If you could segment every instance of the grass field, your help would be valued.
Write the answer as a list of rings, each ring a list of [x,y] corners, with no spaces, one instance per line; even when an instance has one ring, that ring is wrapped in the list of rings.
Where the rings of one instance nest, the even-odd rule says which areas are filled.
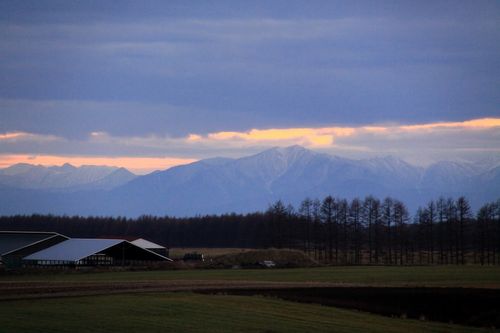
[[[487,330],[423,321],[378,316],[365,313],[310,304],[303,304],[255,296],[251,297],[239,296],[203,295],[188,293],[165,293],[163,294],[147,294],[81,297],[71,298],[0,302],[0,332],[179,332],[288,332],[407,332],[486,332]]]
[[[352,266],[350,267],[329,267],[286,269],[256,269],[194,270],[140,271],[85,273],[47,273],[24,275],[0,275],[0,282],[41,281],[61,282],[96,281],[115,281],[119,282],[185,280],[200,280],[261,281],[284,282],[323,282],[343,284],[354,284],[380,286],[430,286],[500,288],[500,266],[416,266],[410,267]]]
[[[300,288],[324,284],[339,286],[399,286],[500,288],[500,267],[458,266],[384,267],[363,267],[326,267],[291,269],[242,269],[146,271],[98,272],[46,272],[16,275],[6,274],[0,275],[0,326],[0,332],[210,332],[439,332],[477,332],[485,330],[442,323],[387,317],[356,311],[258,296],[217,295],[186,292],[192,290],[235,288],[258,288],[271,287]]]

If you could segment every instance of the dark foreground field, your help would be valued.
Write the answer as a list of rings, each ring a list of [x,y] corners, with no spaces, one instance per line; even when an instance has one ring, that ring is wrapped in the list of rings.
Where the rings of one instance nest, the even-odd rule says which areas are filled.
[[[401,287],[397,288],[391,287],[309,287],[305,288],[232,289],[200,291],[203,293],[240,295],[272,297],[297,302],[318,304],[359,310],[394,317],[404,317],[424,320],[439,321],[447,323],[451,322],[463,325],[485,327],[500,327],[500,290],[495,290],[471,288],[407,288]]]
[[[484,330],[426,321],[384,317],[361,312],[261,297],[218,295],[203,295],[188,293],[166,293],[162,294],[146,294],[101,296],[55,299],[45,299],[37,301],[13,301],[0,304],[1,331],[6,332],[171,332],[284,332],[473,332],[480,332]]]
[[[498,327],[500,288],[500,267],[459,266],[440,267],[342,267],[266,270],[206,270],[86,273],[44,273],[0,276],[0,332],[207,332],[447,332],[461,332],[490,331],[492,326]],[[450,322],[477,326],[451,325]]]

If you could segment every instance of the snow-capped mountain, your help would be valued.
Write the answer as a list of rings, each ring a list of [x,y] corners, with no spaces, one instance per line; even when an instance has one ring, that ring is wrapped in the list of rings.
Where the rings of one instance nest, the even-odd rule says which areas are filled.
[[[4,169],[0,169],[0,184],[11,187],[25,189],[61,190],[98,189],[110,189],[114,187],[122,185],[136,177],[134,174],[123,168],[103,166],[90,166],[86,165],[79,167],[75,167],[68,163],[61,166],[46,167],[39,165],[35,165],[20,163]]]
[[[477,176],[483,172],[479,167],[471,163],[461,163],[450,161],[442,161],[430,165],[425,171],[420,186],[422,188],[448,188],[448,190],[458,190],[467,184],[464,180]]]
[[[224,159],[201,161],[140,177],[114,190],[111,198],[116,199],[116,203],[128,201],[127,207],[123,208],[122,213],[134,215],[144,213],[186,215],[210,213],[245,212],[265,209],[273,200],[281,199],[296,205],[307,196],[320,198],[330,194],[345,198],[362,197],[371,194],[379,197],[392,196],[405,201],[413,209],[440,195],[450,195],[455,196],[473,194],[474,198],[485,199],[477,190],[482,186],[484,174],[468,166],[443,168],[449,163],[439,163],[428,168],[413,166],[402,160],[392,156],[362,160],[354,160],[318,153],[299,146],[292,146],[285,148],[273,148],[258,154],[238,159]],[[500,191],[493,190],[490,197],[500,196]]]
[[[299,146],[273,148],[254,155],[237,159],[219,158],[204,160],[139,177],[106,191],[79,191],[63,194],[38,191],[0,189],[0,198],[6,207],[0,207],[0,213],[38,213],[135,216],[146,214],[185,216],[199,214],[238,212],[247,212],[266,209],[269,204],[278,199],[297,205],[306,197],[321,198],[327,195],[349,198],[371,195],[379,197],[392,196],[405,202],[412,210],[441,195],[458,197],[463,194],[469,198],[474,209],[486,202],[500,198],[500,166],[490,162],[487,167],[470,163],[440,162],[425,168],[414,166],[400,159],[391,156],[360,160],[348,159],[315,152]],[[22,197],[29,198],[27,206],[18,204]]]

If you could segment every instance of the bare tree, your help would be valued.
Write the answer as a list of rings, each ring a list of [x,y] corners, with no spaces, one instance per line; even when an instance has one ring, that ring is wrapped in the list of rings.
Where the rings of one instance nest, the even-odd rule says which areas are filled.
[[[444,261],[445,249],[445,226],[446,206],[446,202],[444,198],[440,197],[436,202],[437,217],[438,227],[438,238],[439,256],[440,260],[439,261],[440,264],[444,264],[445,260]]]
[[[311,239],[312,209],[313,201],[309,198],[305,198],[302,202],[299,209],[299,213],[302,218],[303,228],[303,246],[304,252],[309,253],[311,245]]]
[[[409,216],[408,211],[405,205],[401,201],[397,200],[394,203],[394,218],[396,226],[397,234],[396,232],[397,237],[397,241],[399,250],[398,252],[399,258],[399,264],[403,265],[404,262],[403,257],[407,252],[406,228],[406,224],[407,224],[409,220]],[[398,260],[397,255],[395,260]]]
[[[349,208],[349,218],[353,234],[352,238],[354,257],[354,263],[359,265],[361,262],[361,224],[362,204],[360,199],[356,198],[351,201]]]
[[[459,227],[458,243],[457,250],[457,262],[458,260],[458,252],[460,252],[460,261],[463,266],[465,264],[465,260],[467,249],[467,245],[465,242],[464,232],[466,225],[467,221],[471,218],[471,212],[470,205],[465,197],[461,196],[463,197],[458,198],[456,205],[457,208],[457,212]]]
[[[426,231],[427,223],[427,211],[419,207],[417,210],[415,218],[415,223],[417,226],[416,240],[418,245],[418,251],[419,263],[422,264],[423,262],[423,254],[426,249],[426,237],[427,229]]]
[[[277,200],[274,204],[270,205],[266,213],[270,218],[272,237],[272,242],[276,247],[281,248],[285,245],[285,234],[286,230],[285,226],[288,216],[288,212],[285,206],[281,200]]]
[[[436,217],[436,206],[435,202],[432,200],[428,203],[427,208],[427,217],[428,231],[427,236],[429,247],[428,251],[430,252],[430,263],[434,265],[434,242],[435,244],[434,237],[434,228]]]
[[[458,239],[455,225],[457,220],[457,211],[455,203],[451,197],[446,200],[446,209],[445,207],[446,215],[446,223],[447,249],[448,247],[447,254],[447,263],[453,264],[454,260],[454,254],[458,252],[457,247],[458,249],[457,240]],[[456,263],[458,263],[458,259],[456,259]],[[458,258],[458,256],[455,257]]]
[[[381,217],[382,221],[386,228],[386,263],[391,265],[393,262],[393,249],[392,225],[394,216],[393,215],[393,199],[389,197],[384,199],[381,208],[382,213]]]
[[[321,203],[318,198],[312,201],[312,212],[314,231],[314,251],[316,261],[321,259],[322,238],[321,213]]]
[[[375,257],[374,254],[374,238],[376,241],[374,229],[377,225],[380,216],[379,213],[380,201],[372,196],[365,197],[363,204],[363,221],[367,228],[368,238],[368,260],[370,264],[373,263],[374,257],[378,260],[378,252],[375,252]],[[378,250],[376,246],[375,249]]]
[[[323,201],[321,207],[321,212],[323,223],[326,225],[327,229],[328,256],[329,261],[332,262],[333,260],[333,254],[334,224],[336,221],[336,216],[337,206],[334,198],[328,195]]]
[[[338,225],[340,225],[342,229],[342,247],[341,245],[343,258],[342,261],[344,265],[348,262],[349,240],[349,223],[348,219],[349,207],[348,203],[346,199],[337,199],[338,205]],[[337,232],[338,236],[341,232]]]
[[[495,204],[494,222],[494,226],[495,227],[491,228],[495,230],[492,232],[492,237],[493,241],[492,242],[494,245],[494,255],[493,262],[497,264],[500,264],[500,199],[498,199]]]
[[[495,212],[495,205],[490,203],[485,205],[480,208],[477,215],[477,219],[476,248],[479,252],[479,260],[481,265],[484,265],[485,263],[490,264],[490,253],[491,249],[489,240],[492,239],[488,235],[492,232],[491,227]]]

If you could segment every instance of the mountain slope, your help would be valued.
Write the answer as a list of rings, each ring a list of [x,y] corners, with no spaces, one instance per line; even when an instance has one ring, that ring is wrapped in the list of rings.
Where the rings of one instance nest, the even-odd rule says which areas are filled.
[[[379,197],[390,196],[396,197],[407,202],[410,208],[415,208],[440,195],[473,195],[477,197],[485,181],[485,175],[468,166],[451,168],[438,164],[427,169],[413,166],[402,160],[392,157],[387,157],[364,160],[353,160],[317,153],[298,146],[285,148],[274,148],[255,155],[214,164],[201,161],[140,177],[129,183],[114,190],[114,196],[129,202],[125,210],[129,214],[135,215],[140,212],[149,212],[155,214],[189,215],[210,213],[245,212],[265,209],[273,200],[282,199],[296,205],[307,196],[314,197],[322,197],[330,194],[345,198],[362,197],[371,194]],[[500,196],[500,192],[494,188],[489,191],[488,197]],[[495,172],[491,170],[488,179],[495,179]],[[482,204],[471,197],[473,205]],[[485,200],[485,195],[480,195],[481,200]]]
[[[4,169],[0,169],[0,184],[11,187],[22,189],[61,190],[101,189],[110,189],[114,187],[122,185],[137,177],[124,168],[101,166],[87,166],[75,167],[69,164],[65,164],[61,166],[46,167],[39,165],[32,165],[21,163]]]
[[[78,191],[64,195],[37,190],[0,188],[0,199],[3,203],[0,213],[5,214],[38,212],[60,214],[107,215],[137,216],[143,214],[186,216],[190,215],[235,212],[247,212],[266,209],[267,205],[278,199],[297,205],[306,197],[319,198],[329,195],[348,198],[363,197],[370,194],[379,197],[392,196],[404,201],[412,210],[441,195],[457,197],[463,194],[469,198],[474,210],[487,201],[496,200],[500,195],[500,167],[489,164],[487,168],[469,163],[439,162],[427,168],[416,167],[394,157],[385,157],[362,160],[354,160],[332,156],[311,151],[299,146],[283,148],[273,148],[258,154],[237,159],[220,158],[204,160],[135,178],[121,185],[105,190]],[[92,184],[88,189],[104,188]]]

